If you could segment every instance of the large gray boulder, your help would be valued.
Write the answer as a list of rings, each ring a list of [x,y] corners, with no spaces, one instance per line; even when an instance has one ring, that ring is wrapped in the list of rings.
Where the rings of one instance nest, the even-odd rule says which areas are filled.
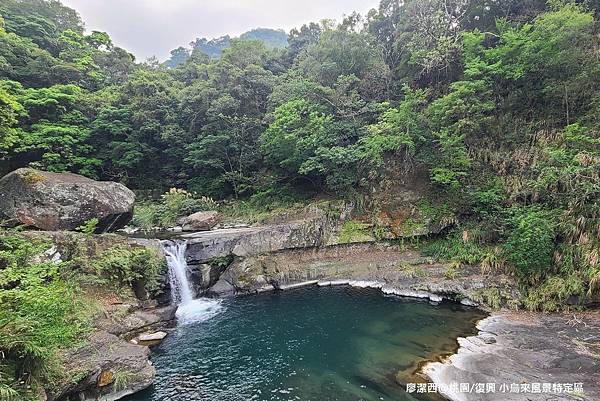
[[[28,168],[22,168],[9,173],[0,180],[0,220],[11,225],[23,225],[49,231],[62,230],[73,230],[94,218],[98,218],[97,232],[114,231],[126,225],[132,218],[135,199],[134,193],[123,185],[115,182],[100,182],[73,173],[51,173]]]
[[[182,231],[208,231],[215,227],[221,220],[221,216],[218,212],[214,211],[201,211],[180,219],[179,223],[182,227]]]

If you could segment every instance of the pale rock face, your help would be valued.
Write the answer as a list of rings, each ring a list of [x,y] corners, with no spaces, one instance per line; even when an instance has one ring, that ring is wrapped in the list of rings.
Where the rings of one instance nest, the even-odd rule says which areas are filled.
[[[479,333],[473,336],[458,339],[459,347],[457,353],[442,361],[431,362],[424,366],[423,372],[436,384],[446,398],[453,401],[519,401],[523,400],[538,401],[583,399],[590,400],[600,400],[600,371],[593,343],[581,340],[596,338],[600,328],[600,322],[595,311],[585,313],[581,320],[569,314],[514,313],[516,312],[496,312],[479,322],[477,326]],[[475,393],[459,392],[451,383],[495,383],[495,392]],[[515,385],[521,389],[523,384],[527,384],[525,391],[513,392],[509,389]],[[560,393],[553,389],[552,384],[560,385]],[[575,387],[578,382],[581,389]],[[550,386],[546,392],[544,386]],[[508,390],[502,390],[504,385]]]
[[[115,182],[100,182],[73,173],[53,173],[27,168],[21,168],[10,173],[0,179],[0,219],[5,220],[12,225],[24,225],[48,231],[73,230],[94,218],[98,219],[97,232],[115,231],[125,226],[132,218],[135,199],[134,193],[123,185]]]
[[[137,338],[138,343],[149,342],[161,341],[162,340],[167,336],[167,333],[162,331],[158,331],[158,332],[142,334],[138,336],[138,340]]]

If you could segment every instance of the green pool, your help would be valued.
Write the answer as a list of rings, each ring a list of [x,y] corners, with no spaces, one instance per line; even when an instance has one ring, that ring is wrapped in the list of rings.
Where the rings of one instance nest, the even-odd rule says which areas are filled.
[[[385,296],[378,290],[347,287],[309,288],[221,300],[199,300],[203,303],[189,323],[180,326],[156,349],[152,359],[158,371],[154,386],[129,398],[128,401],[281,401],[285,400],[316,401],[435,400],[434,396],[407,394],[401,383],[417,380],[413,375],[419,363],[452,351],[456,346],[456,338],[473,333],[475,322],[484,316],[479,310],[448,303],[433,305],[427,302]]]

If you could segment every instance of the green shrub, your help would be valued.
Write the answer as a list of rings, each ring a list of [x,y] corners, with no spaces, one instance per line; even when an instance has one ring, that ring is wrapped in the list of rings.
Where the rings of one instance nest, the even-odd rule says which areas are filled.
[[[213,258],[206,262],[209,265],[222,271],[223,270],[227,268],[233,261],[235,256],[229,255],[225,256],[222,256]]]
[[[494,309],[500,309],[502,305],[503,298],[500,290],[495,287],[490,287],[492,288],[487,288],[479,291],[475,293],[474,300],[478,302],[488,306]]]
[[[202,210],[200,203],[192,194],[184,190],[173,188],[161,196],[161,202],[159,206],[158,213],[159,223],[161,227],[167,227],[175,225],[178,218],[189,215]]]
[[[487,248],[474,240],[464,241],[459,232],[455,231],[445,237],[429,241],[423,246],[421,250],[424,255],[433,257],[442,260],[451,260],[463,264],[471,265],[482,262],[487,254]]]
[[[132,382],[135,378],[134,374],[128,371],[124,370],[119,370],[114,373],[114,378],[113,387],[115,391],[121,391],[127,389]]]
[[[567,300],[573,296],[578,296],[580,302],[584,299],[586,292],[586,284],[578,274],[571,274],[565,277],[556,275],[548,278],[536,287],[531,287],[524,299],[524,304],[528,309],[537,311],[552,312],[558,311],[565,309]]]
[[[134,214],[131,223],[132,226],[137,227],[145,231],[149,231],[158,225],[158,205],[150,203],[142,203],[136,205],[134,210]]]
[[[457,260],[453,260],[447,267],[444,273],[444,277],[449,280],[454,280],[460,277],[460,271],[463,267],[461,262]]]
[[[27,399],[40,385],[53,382],[61,373],[59,368],[57,353],[59,349],[75,345],[90,328],[89,310],[81,299],[79,288],[64,278],[62,274],[67,264],[39,263],[34,262],[35,256],[48,247],[45,243],[33,241],[14,233],[0,233],[0,356],[0,394],[2,399]]]
[[[81,232],[87,235],[91,235],[96,232],[99,222],[98,218],[94,218],[87,220],[84,224],[78,227],[77,226],[77,231]]]
[[[163,228],[172,227],[177,224],[178,219],[200,211],[214,210],[219,208],[219,204],[211,198],[203,196],[199,197],[194,193],[190,193],[182,189],[173,188],[161,196],[160,202],[154,202],[142,203],[135,206],[133,218],[131,224],[144,230],[149,230],[156,227]]]
[[[518,278],[524,282],[537,283],[552,269],[555,246],[555,226],[549,213],[535,208],[525,208],[517,211],[511,219],[510,224],[510,231],[504,247],[505,255],[507,261]]]
[[[145,290],[152,294],[159,292],[160,288],[160,278],[165,266],[165,262],[158,252],[147,248],[133,248],[126,246],[116,246],[105,251],[97,257],[87,262],[94,268],[99,276],[104,279],[106,283],[121,285],[123,287],[131,287],[141,283]]]

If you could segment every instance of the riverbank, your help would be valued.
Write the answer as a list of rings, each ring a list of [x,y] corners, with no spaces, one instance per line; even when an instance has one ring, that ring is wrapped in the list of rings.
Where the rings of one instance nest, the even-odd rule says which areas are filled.
[[[596,400],[600,399],[600,311],[595,311],[565,314],[546,314],[526,312],[505,312],[495,312],[478,323],[479,333],[474,336],[458,339],[459,347],[458,352],[444,361],[427,364],[423,371],[448,399],[455,401],[503,401]],[[472,386],[482,383],[484,387],[478,391],[476,387],[462,391],[459,383],[468,383]]]

